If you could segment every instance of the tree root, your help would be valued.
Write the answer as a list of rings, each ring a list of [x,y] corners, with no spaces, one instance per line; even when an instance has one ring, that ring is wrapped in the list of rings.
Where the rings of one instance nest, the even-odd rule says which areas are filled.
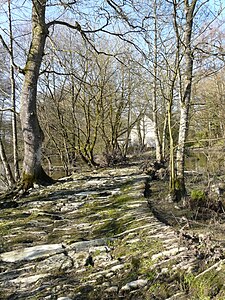
[[[12,187],[4,193],[0,194],[0,209],[3,208],[16,207],[19,205],[16,201],[25,196],[28,195],[30,190],[34,187],[34,183],[35,183],[42,186],[46,186],[51,185],[58,182],[46,174],[44,170],[41,168],[35,177],[24,174],[21,182],[18,182],[18,184]]]

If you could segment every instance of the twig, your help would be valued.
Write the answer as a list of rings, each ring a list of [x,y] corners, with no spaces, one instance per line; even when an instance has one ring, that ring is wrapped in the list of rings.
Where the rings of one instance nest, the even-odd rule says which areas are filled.
[[[222,260],[221,260],[210,267],[202,272],[203,273],[198,274],[195,278],[198,278],[202,276],[206,273],[210,271],[218,266],[224,262],[225,262],[225,259],[224,259]]]

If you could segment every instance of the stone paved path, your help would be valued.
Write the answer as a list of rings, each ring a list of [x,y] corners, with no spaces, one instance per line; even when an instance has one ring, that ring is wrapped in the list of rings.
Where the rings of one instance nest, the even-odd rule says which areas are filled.
[[[179,281],[179,276],[191,269],[194,265],[195,259],[180,242],[177,234],[169,227],[159,222],[152,214],[143,195],[147,176],[136,166],[127,168],[110,169],[76,175],[66,181],[47,188],[43,188],[32,192],[29,196],[20,200],[20,206],[15,209],[7,209],[0,211],[1,248],[0,261],[0,299],[56,299],[60,300],[83,299],[187,299]],[[172,284],[167,279],[177,276]],[[160,285],[164,282],[168,282],[162,289]]]

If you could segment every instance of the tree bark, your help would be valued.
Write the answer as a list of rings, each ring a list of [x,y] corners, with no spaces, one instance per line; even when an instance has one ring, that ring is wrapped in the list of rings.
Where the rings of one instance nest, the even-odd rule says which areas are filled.
[[[176,158],[177,178],[177,182],[179,186],[176,188],[179,190],[181,198],[185,197],[186,192],[185,183],[184,173],[185,157],[185,145],[188,129],[189,113],[189,109],[191,98],[192,83],[193,71],[193,56],[191,44],[194,12],[197,0],[193,0],[190,4],[188,0],[184,0],[185,12],[185,17],[186,21],[184,35],[184,44],[185,50],[184,54],[185,64],[185,83],[182,96],[180,100],[180,120],[178,142],[177,153]]]
[[[15,184],[15,181],[12,174],[10,166],[8,162],[4,147],[4,146],[1,139],[0,140],[0,157],[3,165],[8,186],[11,187]]]
[[[153,76],[154,74],[153,82],[153,93],[152,100],[153,114],[152,112],[153,118],[153,122],[155,139],[156,153],[156,161],[160,163],[161,163],[163,159],[162,156],[162,145],[160,139],[159,129],[158,122],[157,103],[157,86],[158,66],[158,49],[157,44],[158,40],[157,36],[158,34],[157,21],[157,5],[156,0],[154,0],[154,48],[154,52],[153,71]]]
[[[24,141],[23,179],[23,189],[28,189],[33,186],[34,182],[41,184],[49,184],[54,182],[44,171],[41,165],[41,150],[44,136],[39,124],[38,120],[36,103],[37,97],[37,85],[42,58],[44,54],[44,49],[48,31],[45,22],[45,9],[47,0],[33,0],[32,17],[32,36],[31,43],[24,72],[25,76],[21,96],[21,109],[20,113],[21,123]]]
[[[13,40],[12,22],[11,13],[11,4],[10,0],[8,0],[8,12],[9,24],[10,44],[10,48],[9,46],[10,54],[10,72],[11,90],[11,94],[12,114],[12,127],[13,147],[13,157],[14,173],[15,181],[18,181],[20,177],[19,171],[18,154],[18,145],[17,130],[17,126],[16,105],[16,92],[15,94],[16,88],[15,84],[14,67],[14,61]]]

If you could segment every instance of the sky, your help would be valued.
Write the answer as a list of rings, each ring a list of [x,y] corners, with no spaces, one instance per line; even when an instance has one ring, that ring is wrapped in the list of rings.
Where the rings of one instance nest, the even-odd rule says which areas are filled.
[[[104,4],[106,2],[103,0],[96,0],[98,1],[90,0],[85,0],[81,1],[86,6],[83,10],[83,14],[79,16],[78,12],[76,10],[76,6],[74,9],[74,14],[65,13],[65,9],[61,6],[60,8],[56,7],[57,6],[47,8],[46,17],[47,22],[54,20],[56,16],[64,20],[69,16],[72,22],[78,21],[83,27],[88,23],[88,19],[92,18],[91,24],[92,28],[94,22],[98,23],[102,25],[104,21],[99,21],[99,18],[97,18],[98,11],[95,12],[96,3]],[[13,23],[17,25],[14,34],[21,43],[21,34],[25,33],[29,34],[31,30],[31,25],[30,21],[31,17],[31,8],[32,0],[11,0],[11,9],[12,13]],[[8,38],[7,33],[8,32],[7,11],[8,10],[7,5],[8,0],[0,0],[0,33],[7,42]],[[221,5],[223,12],[221,15],[220,19],[225,18],[225,0],[209,0],[208,5],[209,3],[211,12],[215,11],[215,7],[218,9]],[[200,4],[201,2],[206,0],[198,0]],[[96,23],[95,28],[98,26]],[[99,12],[104,12],[103,10]]]
[[[20,22],[24,22],[24,20],[29,21],[31,16],[31,0],[11,0],[12,13],[13,17],[14,20]],[[7,0],[0,0],[0,23],[2,28],[6,22],[7,18],[5,13],[7,12]],[[207,4],[208,5],[210,6],[212,11],[216,8],[222,7],[223,12],[221,17],[225,17],[225,1],[223,0],[209,0]],[[93,11],[94,7],[96,7],[96,3],[98,3],[102,4],[104,1],[99,0],[99,1],[86,0],[86,4],[87,2],[89,4],[85,6],[87,7],[91,7],[90,10],[90,14],[94,12]],[[54,9],[51,6],[51,10],[49,14],[47,13],[47,19],[51,19],[52,14],[53,10],[56,14],[56,5]],[[58,15],[63,12],[63,8],[61,8]],[[86,8],[86,12],[88,15],[88,8]],[[85,1],[81,2],[85,3]],[[48,12],[48,8],[47,11]]]

